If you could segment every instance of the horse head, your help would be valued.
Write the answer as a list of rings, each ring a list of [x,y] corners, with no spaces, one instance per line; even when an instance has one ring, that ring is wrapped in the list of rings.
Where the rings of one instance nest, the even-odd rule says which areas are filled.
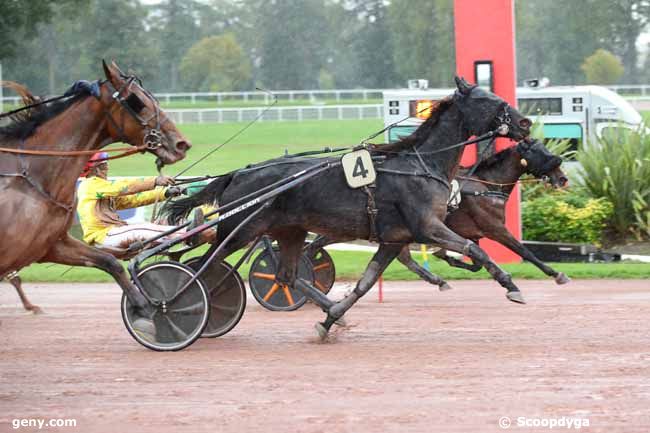
[[[462,78],[455,77],[457,88],[455,98],[459,104],[459,108],[463,116],[463,123],[471,135],[481,135],[492,130],[498,130],[500,135],[504,136],[517,141],[527,139],[530,133],[531,121],[516,110],[500,97],[475,85],[471,85]]]
[[[107,81],[102,83],[102,101],[110,100],[109,105],[105,108],[109,119],[108,126],[109,133],[114,139],[122,141],[152,153],[158,157],[157,165],[173,163],[184,158],[187,150],[191,147],[189,142],[169,119],[161,109],[157,100],[151,93],[142,87],[142,83],[136,76],[124,74],[114,61],[109,65],[103,60],[103,66]]]
[[[566,186],[568,181],[567,177],[560,168],[562,162],[562,158],[551,153],[545,146],[542,141],[535,140],[519,142],[515,148],[516,151],[520,156],[521,165],[525,167],[525,172],[539,178],[547,177],[553,187],[558,188]]]

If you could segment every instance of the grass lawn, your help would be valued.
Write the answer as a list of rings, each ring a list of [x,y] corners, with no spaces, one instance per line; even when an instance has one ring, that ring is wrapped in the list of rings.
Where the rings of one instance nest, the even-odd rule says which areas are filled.
[[[188,175],[217,174],[243,167],[248,164],[280,156],[287,150],[291,153],[320,149],[328,147],[354,146],[365,138],[383,128],[383,122],[379,119],[363,120],[284,122],[259,122],[253,125],[242,134],[188,172]],[[166,168],[165,173],[171,175],[176,174],[239,131],[247,123],[225,123],[221,124],[182,124],[179,128],[189,139],[193,146],[186,159]],[[147,154],[137,155],[111,162],[110,175],[121,176],[155,175],[156,171],[154,162],[155,156]],[[384,136],[379,136],[374,142],[382,141]]]
[[[650,278],[650,263],[574,263],[566,264],[557,263],[552,265],[556,270],[564,272],[571,278],[599,279],[603,278],[620,279],[643,278]],[[98,270],[78,267],[72,268],[63,265],[37,264],[24,269],[20,274],[25,281],[56,282],[109,282],[113,281],[109,275]],[[330,251],[336,265],[337,280],[358,280],[373,254],[369,252],[345,251]],[[446,263],[436,259],[430,259],[430,267],[431,271],[449,280],[460,279],[490,279],[489,275],[484,271],[473,273],[456,268],[449,267]],[[502,266],[516,279],[539,279],[548,278],[533,265],[526,263]],[[383,275],[386,280],[418,280],[417,276],[409,271],[398,262],[394,261]],[[242,277],[247,280],[249,267],[246,263],[241,270]],[[234,263],[241,255],[235,254],[227,261]],[[419,254],[414,254],[415,258],[419,260]]]

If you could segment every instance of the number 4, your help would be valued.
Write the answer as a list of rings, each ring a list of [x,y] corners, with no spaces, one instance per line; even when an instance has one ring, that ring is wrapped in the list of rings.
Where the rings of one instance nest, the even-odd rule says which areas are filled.
[[[360,176],[364,178],[368,177],[368,173],[369,171],[364,166],[362,158],[359,155],[356,160],[352,175],[355,177],[359,177]]]

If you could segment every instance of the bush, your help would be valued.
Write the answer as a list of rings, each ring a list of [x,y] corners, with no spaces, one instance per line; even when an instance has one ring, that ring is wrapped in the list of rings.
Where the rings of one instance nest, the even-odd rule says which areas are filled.
[[[607,225],[607,221],[611,216],[613,207],[605,198],[600,199],[588,198],[580,194],[563,192],[558,192],[541,195],[534,199],[522,202],[522,215],[523,237],[527,240],[556,242],[589,243],[600,244],[603,230]]]
[[[624,68],[621,62],[615,55],[608,51],[603,49],[598,49],[591,56],[587,57],[581,67],[586,77],[587,83],[592,84],[604,85],[616,83],[624,73]]]
[[[650,209],[648,205],[650,201],[650,133],[643,127],[636,131],[615,128],[615,132],[606,134],[598,143],[594,143],[577,153],[577,159],[581,165],[577,181],[593,198],[604,198],[612,203],[614,210],[611,221],[611,225],[618,235],[625,237],[632,234],[637,238],[650,237]]]

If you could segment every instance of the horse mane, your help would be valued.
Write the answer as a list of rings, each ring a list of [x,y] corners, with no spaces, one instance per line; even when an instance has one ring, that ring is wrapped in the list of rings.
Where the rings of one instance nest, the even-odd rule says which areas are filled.
[[[447,109],[453,105],[454,101],[453,96],[448,96],[436,102],[432,107],[430,116],[410,135],[390,144],[378,145],[374,150],[380,152],[384,151],[393,152],[399,152],[403,150],[411,149],[412,147],[423,143],[424,140],[430,135],[431,131],[437,124],[441,116]]]
[[[71,106],[77,102],[89,96],[87,93],[77,93],[67,98],[36,106],[10,116],[10,124],[0,127],[0,138],[9,139],[24,140],[34,134],[38,127],[65,111]],[[40,97],[34,95],[28,90],[26,86],[10,81],[1,81],[0,85],[13,90],[20,95],[25,105],[35,104],[41,101]]]

